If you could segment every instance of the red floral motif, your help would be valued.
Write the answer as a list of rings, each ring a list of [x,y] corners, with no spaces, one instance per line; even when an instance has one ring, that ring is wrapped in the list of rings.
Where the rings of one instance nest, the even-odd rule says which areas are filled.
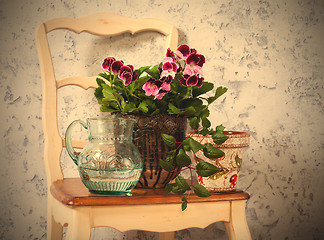
[[[203,177],[202,177],[198,175],[198,180],[200,184],[203,184]]]
[[[224,156],[220,158],[211,159],[211,160],[220,161],[224,159],[226,157]]]
[[[231,184],[231,186],[229,187],[234,188],[236,186],[237,182],[237,174],[236,174],[232,176],[229,181]]]

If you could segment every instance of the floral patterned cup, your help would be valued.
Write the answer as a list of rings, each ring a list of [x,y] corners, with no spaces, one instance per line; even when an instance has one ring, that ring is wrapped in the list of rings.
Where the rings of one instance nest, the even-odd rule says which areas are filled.
[[[212,136],[204,136],[199,134],[195,134],[191,137],[202,144],[206,143],[210,143],[219,149],[225,152],[225,156],[221,158],[214,159],[210,159],[206,158],[201,150],[195,154],[195,163],[202,161],[210,163],[218,167],[220,171],[208,177],[202,177],[198,175],[197,176],[199,183],[203,185],[205,188],[211,192],[224,192],[235,191],[238,179],[238,175],[242,164],[242,160],[245,148],[248,147],[250,134],[246,132],[230,131],[224,131],[224,134],[228,136],[228,140],[224,143],[220,145],[216,145],[213,141]]]

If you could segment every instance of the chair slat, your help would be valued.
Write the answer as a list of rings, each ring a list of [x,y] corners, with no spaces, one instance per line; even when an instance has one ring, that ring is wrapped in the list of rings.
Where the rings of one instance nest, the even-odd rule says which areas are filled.
[[[87,77],[75,76],[71,76],[73,77],[68,77],[58,80],[57,79],[56,85],[58,89],[66,86],[73,85],[81,87],[86,90],[90,88],[97,88],[96,78],[97,78],[96,76],[92,77]]]

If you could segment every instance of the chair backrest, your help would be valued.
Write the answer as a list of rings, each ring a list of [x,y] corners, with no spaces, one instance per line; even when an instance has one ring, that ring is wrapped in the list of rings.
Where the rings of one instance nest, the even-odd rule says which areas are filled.
[[[76,33],[87,32],[94,35],[101,36],[109,36],[121,34],[127,32],[133,34],[144,31],[153,31],[158,32],[166,36],[166,49],[170,48],[174,50],[177,46],[178,42],[178,31],[174,26],[164,21],[156,19],[134,19],[108,13],[97,13],[85,17],[75,18],[56,18],[45,21],[39,26],[36,32],[36,39],[39,56],[40,67],[42,76],[42,91],[43,95],[42,118],[44,134],[44,157],[47,179],[48,188],[53,181],[63,178],[63,173],[61,168],[60,159],[63,147],[65,147],[64,141],[60,135],[58,128],[57,107],[57,90],[68,85],[75,85],[81,87],[86,90],[90,88],[97,88],[96,77],[84,77],[76,76],[66,77],[62,79],[56,79],[55,76],[54,68],[47,35],[51,31],[60,29],[72,31]],[[74,148],[83,148],[84,144],[80,141],[71,141]]]

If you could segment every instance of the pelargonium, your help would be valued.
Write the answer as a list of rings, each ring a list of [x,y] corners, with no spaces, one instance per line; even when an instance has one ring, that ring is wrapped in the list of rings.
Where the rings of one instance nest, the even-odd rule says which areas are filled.
[[[133,65],[124,65],[124,62],[121,60],[117,60],[113,57],[107,57],[102,64],[103,69],[106,70],[107,70],[108,73],[113,73],[114,75],[118,75],[118,77],[124,81],[125,86],[129,85],[130,83],[135,81],[138,77],[138,72],[134,72],[134,68]]]
[[[215,97],[205,98],[199,96],[205,94],[213,89],[213,84],[205,81],[203,74],[203,66],[205,62],[205,56],[198,53],[196,49],[190,48],[187,44],[182,44],[174,51],[168,48],[165,56],[159,64],[152,67],[146,66],[136,69],[133,65],[125,64],[123,60],[118,60],[113,57],[109,57],[105,58],[102,64],[104,72],[100,74],[97,79],[98,87],[94,92],[102,111],[111,112],[117,112],[133,114],[141,114],[149,116],[164,113],[170,115],[185,116],[190,118],[195,116],[200,119],[204,116],[209,116],[208,106],[218,97],[219,93],[226,91],[224,87],[213,96]],[[206,104],[203,103],[207,100]]]
[[[123,60],[117,60],[113,57],[109,57],[105,58],[102,64],[103,71],[96,80],[98,85],[95,91],[95,95],[101,107],[101,111],[115,113],[151,116],[159,114],[167,114],[172,116],[188,118],[190,126],[196,133],[204,135],[212,135],[214,143],[219,144],[223,143],[228,138],[223,134],[224,126],[218,125],[214,131],[211,127],[211,123],[208,119],[210,112],[208,107],[228,90],[224,87],[218,87],[212,96],[207,95],[214,89],[214,84],[206,81],[203,76],[203,66],[205,62],[205,56],[198,53],[196,49],[190,48],[187,44],[182,44],[174,51],[168,48],[165,56],[160,63],[154,66],[146,66],[134,69],[133,65],[126,65]],[[196,152],[202,149],[205,156],[211,159],[217,159],[223,157],[224,153],[216,148],[210,143],[204,145],[196,141],[190,136],[180,143],[172,135],[162,134],[163,141],[172,149],[169,153],[167,159],[160,159],[160,166],[167,171],[173,171],[176,166],[189,169],[191,174],[192,167],[190,158],[185,151],[191,151]],[[166,192],[183,193],[193,188],[181,176],[177,176],[175,183],[169,183],[166,188]],[[198,175],[206,177],[216,173],[220,170],[211,164],[201,162],[196,165],[196,170]],[[194,191],[196,195],[204,197],[209,195],[208,191],[201,185],[194,186]],[[182,199],[182,209],[184,210],[188,204],[185,195]],[[236,185],[236,177],[231,177],[231,183]]]

